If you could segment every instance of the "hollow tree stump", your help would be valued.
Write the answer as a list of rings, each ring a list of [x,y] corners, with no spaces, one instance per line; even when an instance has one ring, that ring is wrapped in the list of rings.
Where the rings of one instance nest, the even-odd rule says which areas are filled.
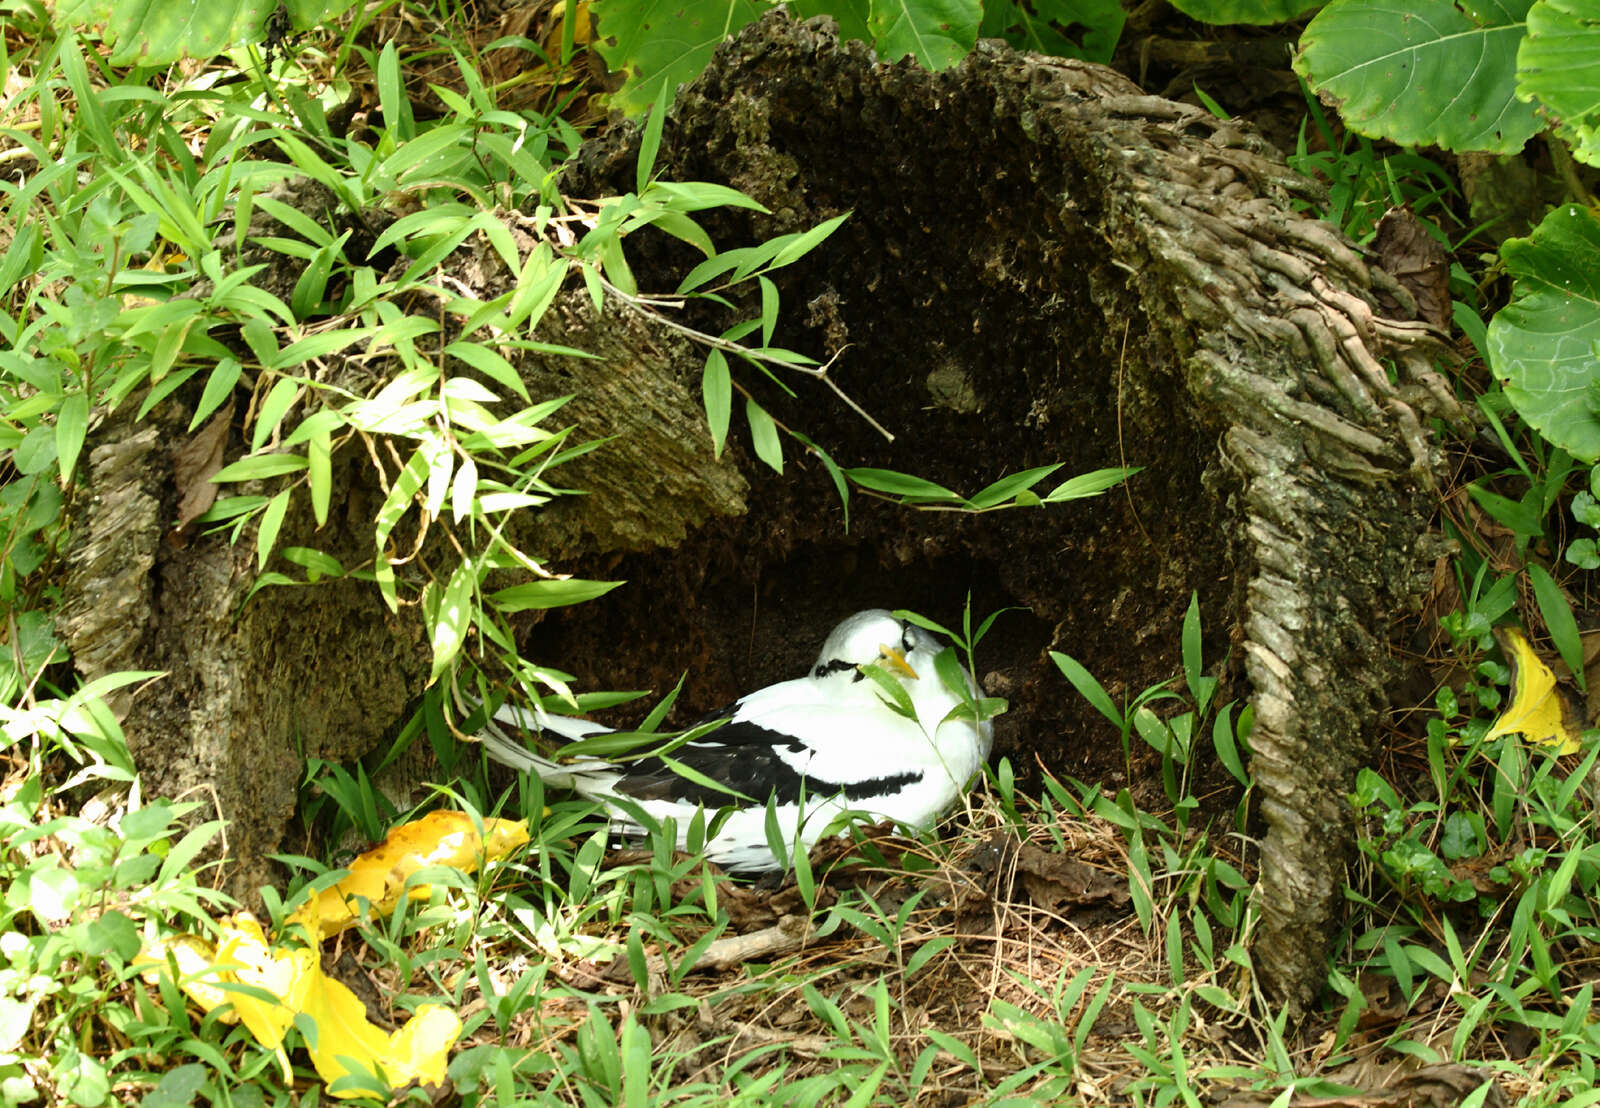
[[[1295,212],[1295,202],[1321,199],[1317,186],[1293,173],[1245,126],[1146,95],[1111,70],[982,44],[963,64],[940,74],[880,64],[823,25],[770,18],[738,39],[674,105],[660,163],[669,177],[730,182],[770,207],[774,230],[794,230],[851,209],[845,229],[780,281],[786,302],[827,306],[811,333],[825,355],[849,339],[839,379],[876,413],[891,409],[917,447],[980,456],[989,469],[939,454],[915,471],[971,490],[973,478],[1061,457],[1082,468],[1122,460],[1150,468],[1131,484],[1135,507],[1095,500],[1063,534],[1045,522],[1005,554],[969,529],[957,542],[994,564],[1008,594],[1053,622],[1051,643],[1132,692],[1171,673],[1180,599],[1198,589],[1211,627],[1222,621],[1239,647],[1256,717],[1252,761],[1264,822],[1254,957],[1266,989],[1298,1011],[1315,997],[1339,914],[1353,828],[1346,797],[1397,672],[1391,644],[1422,598],[1435,549],[1426,532],[1437,459],[1421,420],[1461,413],[1431,365],[1443,346],[1426,325],[1379,316],[1378,294],[1410,299],[1333,228]],[[1048,702],[1067,693],[1039,659],[1017,700],[1012,742],[1068,768],[1094,723]],[[634,149],[625,135],[587,148],[570,186],[583,195],[625,187]],[[970,383],[968,423],[953,449],[950,419],[908,419],[898,392],[950,405],[938,375]],[[825,442],[851,439],[866,459],[890,459],[863,431],[831,426]],[[1129,649],[1158,655],[1164,674]]]
[[[667,687],[686,668],[685,717],[804,666],[831,623],[860,606],[907,606],[952,621],[968,592],[978,613],[1014,603],[1033,613],[1001,617],[979,668],[1013,703],[998,731],[1001,750],[1025,767],[1114,779],[1127,769],[1103,722],[1071,693],[1045,653],[1058,648],[1082,660],[1119,697],[1178,673],[1179,625],[1192,592],[1201,598],[1210,661],[1228,655],[1256,713],[1252,758],[1263,826],[1254,957],[1267,990],[1299,1011],[1316,995],[1338,914],[1352,827],[1345,796],[1397,671],[1390,645],[1421,599],[1432,554],[1426,529],[1436,459],[1422,419],[1459,413],[1429,366],[1440,344],[1425,326],[1379,315],[1378,293],[1410,299],[1335,231],[1294,211],[1320,194],[1244,126],[1143,94],[1112,70],[982,45],[961,65],[937,74],[882,64],[822,23],[795,24],[777,13],[746,30],[675,103],[657,166],[668,178],[728,182],[764,203],[772,213],[722,212],[706,222],[721,247],[806,228],[847,210],[853,215],[817,252],[775,274],[785,305],[782,345],[837,359],[831,376],[898,438],[891,444],[823,390],[800,381],[791,400],[756,379],[739,378],[785,425],[804,431],[843,464],[892,466],[970,493],[1008,472],[1061,460],[1064,475],[1119,463],[1146,467],[1126,491],[1077,505],[973,517],[917,513],[854,496],[848,526],[823,468],[792,455],[783,478],[754,463],[738,432],[722,462],[712,462],[697,404],[700,352],[652,321],[612,308],[595,319],[581,290],[564,293],[540,337],[596,349],[607,362],[527,356],[518,364],[536,398],[578,392],[569,414],[583,434],[627,433],[562,474],[566,483],[607,490],[524,520],[527,533],[566,570],[630,580],[629,587],[528,628],[526,652],[602,687]],[[208,779],[235,825],[244,881],[281,838],[293,801],[292,782],[260,779],[294,767],[299,749],[333,758],[369,749],[426,675],[425,646],[409,609],[392,619],[359,583],[261,593],[233,620],[253,573],[246,553],[203,538],[178,547],[160,541],[175,504],[165,445],[113,420],[96,441],[67,626],[81,668],[162,667],[174,675],[131,701],[125,723],[139,760],[160,786]],[[360,565],[376,500],[376,479],[354,453],[342,459],[343,516],[321,532],[292,515],[282,542],[319,546]],[[572,196],[630,190],[638,133],[625,129],[585,148],[562,186]],[[670,290],[693,259],[678,243],[644,233],[626,243],[641,289]],[[455,280],[492,296],[507,277],[472,243],[446,262]],[[103,539],[129,513],[141,522],[121,556],[154,567],[130,593]],[[103,604],[115,594],[135,642],[108,648]]]

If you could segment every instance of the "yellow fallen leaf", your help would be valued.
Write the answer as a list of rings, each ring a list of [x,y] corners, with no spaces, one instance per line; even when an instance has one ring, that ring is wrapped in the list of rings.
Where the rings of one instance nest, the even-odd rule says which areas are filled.
[[[259,1042],[283,1055],[282,1042],[296,1012],[302,1009],[313,976],[320,975],[320,954],[315,945],[290,947],[269,943],[259,922],[250,913],[240,913],[220,925],[216,959],[223,983],[240,984],[270,995],[264,996],[239,990],[227,990],[237,1015]]]
[[[384,842],[351,862],[348,875],[290,918],[303,923],[314,914],[321,934],[332,935],[349,928],[359,921],[358,897],[367,900],[374,915],[389,915],[397,907],[408,876],[427,866],[444,865],[472,873],[481,859],[501,858],[530,840],[526,821],[483,819],[485,836],[481,838],[467,814],[451,811],[436,811],[392,830]],[[413,887],[410,896],[424,899],[431,893],[427,885]]]
[[[450,1050],[461,1031],[461,1020],[452,1010],[425,1004],[401,1027],[390,1034],[368,1020],[364,1006],[346,985],[322,973],[315,920],[302,921],[312,945],[296,946],[269,943],[258,920],[243,912],[219,924],[220,940],[214,953],[200,940],[189,937],[168,946],[185,973],[180,987],[207,1012],[225,999],[258,1042],[277,1053],[285,1080],[293,1079],[283,1042],[297,1015],[308,1016],[313,1026],[305,1044],[314,1067],[336,1097],[368,1096],[372,1080],[395,1088],[416,1081],[434,1085],[443,1084]],[[338,1089],[330,1087],[352,1074],[369,1080]]]
[[[316,1045],[307,1044],[312,1063],[334,1097],[353,1097],[370,1095],[361,1083],[342,1089],[335,1084],[351,1075],[374,1079],[393,1088],[415,1080],[434,1085],[443,1084],[450,1048],[460,1034],[461,1021],[454,1012],[436,1005],[422,1006],[402,1027],[389,1034],[369,1021],[361,1001],[343,983],[318,973],[307,994],[304,1011],[316,1026]]]
[[[431,1004],[420,1007],[402,1027],[390,1033],[368,1021],[364,1006],[347,986],[321,972],[321,938],[356,923],[355,897],[368,899],[374,913],[387,914],[399,903],[406,878],[427,865],[449,865],[471,873],[482,859],[502,857],[529,841],[527,824],[519,821],[485,819],[482,837],[464,813],[436,812],[394,830],[382,845],[356,859],[347,877],[289,918],[304,930],[302,944],[270,943],[256,918],[245,912],[220,922],[216,946],[193,936],[175,936],[140,954],[139,963],[149,971],[177,965],[180,986],[205,1012],[231,1002],[233,1015],[260,1043],[277,1053],[286,1081],[293,1077],[283,1040],[298,1014],[310,1019],[306,1047],[314,1067],[336,1097],[366,1097],[374,1081],[394,1088],[416,1081],[437,1086],[444,1082],[450,1049],[461,1033],[461,1020],[452,1010]],[[364,1079],[337,1090],[331,1086],[353,1076]],[[426,897],[429,889],[419,886],[411,894]]]
[[[1581,715],[1566,691],[1558,685],[1554,674],[1538,655],[1521,631],[1514,629],[1496,629],[1494,633],[1511,668],[1512,688],[1510,701],[1485,736],[1485,741],[1509,734],[1521,733],[1527,741],[1557,748],[1557,754],[1574,754],[1580,749]]]
[[[179,934],[163,938],[155,946],[142,949],[133,962],[134,967],[141,969],[143,978],[151,985],[158,984],[160,972],[169,967],[169,959],[178,972],[178,984],[207,1015],[214,1009],[227,1003],[230,998],[228,992],[216,983],[217,973],[215,946],[194,935]],[[238,1023],[238,1016],[231,1009],[220,1014],[218,1018],[227,1023]]]

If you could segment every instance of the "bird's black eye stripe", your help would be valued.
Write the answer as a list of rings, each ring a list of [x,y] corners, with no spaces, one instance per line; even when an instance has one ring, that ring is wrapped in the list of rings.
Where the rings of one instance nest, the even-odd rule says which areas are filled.
[[[854,670],[856,666],[843,660],[835,659],[817,665],[813,671],[813,676],[819,678],[850,670]]]

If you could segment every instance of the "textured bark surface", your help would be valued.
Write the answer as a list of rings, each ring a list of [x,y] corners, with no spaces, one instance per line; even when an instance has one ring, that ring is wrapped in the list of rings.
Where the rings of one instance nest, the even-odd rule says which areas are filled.
[[[826,472],[792,454],[783,478],[752,463],[738,429],[722,463],[712,462],[698,405],[700,351],[637,314],[593,316],[581,291],[564,294],[539,337],[599,352],[601,359],[529,358],[519,365],[535,398],[577,393],[564,415],[586,436],[619,436],[559,477],[591,492],[520,521],[527,546],[584,576],[628,579],[629,587],[526,628],[525,654],[573,672],[586,687],[668,687],[687,669],[681,717],[800,669],[837,618],[862,606],[906,606],[954,622],[967,593],[977,615],[1012,604],[978,658],[986,686],[1013,703],[998,730],[1000,750],[1020,766],[1116,783],[1128,772],[1116,740],[1052,667],[1048,648],[1077,656],[1121,699],[1178,673],[1179,626],[1192,591],[1201,596],[1209,661],[1257,706],[1254,758],[1264,829],[1255,956],[1266,986],[1296,1008],[1315,996],[1338,911],[1351,828],[1344,797],[1394,673],[1389,644],[1420,597],[1433,455],[1420,421],[1452,406],[1427,369],[1435,340],[1423,326],[1379,317],[1379,293],[1408,298],[1333,231],[1293,210],[1317,193],[1245,128],[1141,93],[1110,70],[982,46],[962,65],[938,74],[880,64],[825,26],[770,17],[746,31],[676,103],[657,166],[667,177],[729,182],[763,202],[773,214],[725,213],[708,224],[724,249],[854,213],[821,249],[776,275],[785,307],[780,344],[829,358],[836,383],[897,435],[891,444],[821,387],[800,381],[791,399],[751,372],[738,378],[784,424],[805,432],[845,465],[889,465],[970,493],[1010,471],[1060,461],[1066,474],[1123,463],[1147,467],[1124,493],[1057,508],[971,517],[911,512],[855,495],[848,528]],[[98,433],[81,525],[68,633],[84,671],[161,667],[173,675],[128,701],[126,727],[154,788],[214,785],[249,885],[288,825],[300,752],[338,759],[372,748],[426,676],[426,647],[411,609],[392,617],[361,584],[267,590],[240,608],[253,576],[252,552],[211,539],[172,540],[171,444],[184,436],[113,423]],[[382,494],[363,454],[342,455],[335,521],[321,533],[293,513],[280,543],[316,545],[355,567],[371,558],[370,522]],[[585,149],[563,188],[584,197],[631,189],[637,136],[625,130]],[[641,289],[671,289],[695,258],[679,243],[641,231],[626,244]],[[488,297],[509,281],[487,250],[464,249],[448,262],[453,279]],[[1141,803],[1159,803],[1150,754],[1135,752],[1130,784]],[[432,547],[401,570],[420,581]]]

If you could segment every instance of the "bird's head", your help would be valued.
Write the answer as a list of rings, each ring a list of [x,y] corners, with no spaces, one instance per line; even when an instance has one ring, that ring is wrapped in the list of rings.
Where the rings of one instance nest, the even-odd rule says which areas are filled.
[[[878,664],[903,678],[921,679],[915,664],[921,659],[929,663],[940,647],[935,636],[892,615],[887,609],[871,609],[854,614],[838,624],[825,641],[811,672],[813,677],[826,677],[836,673],[855,672],[863,665]]]

